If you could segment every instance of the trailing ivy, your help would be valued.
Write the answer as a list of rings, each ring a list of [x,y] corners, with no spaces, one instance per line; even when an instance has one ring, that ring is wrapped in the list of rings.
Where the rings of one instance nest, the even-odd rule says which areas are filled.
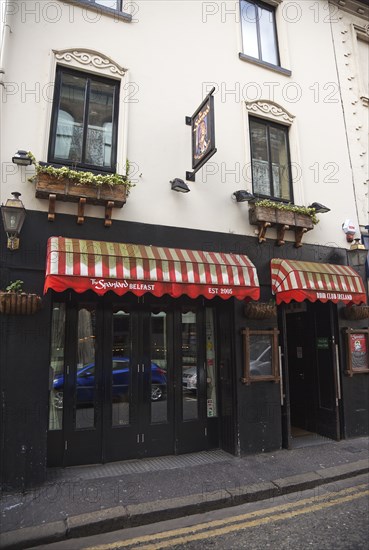
[[[254,203],[255,206],[257,206],[276,209],[280,210],[293,212],[295,213],[309,216],[311,219],[313,224],[319,223],[319,219],[317,217],[315,208],[294,205],[290,203],[286,204],[286,203],[277,202],[267,199],[262,199],[264,200],[259,200]]]
[[[28,155],[32,160],[32,164],[34,164],[36,173],[30,180],[31,182],[36,178],[38,174],[47,174],[59,179],[67,178],[77,185],[91,185],[97,187],[105,185],[113,186],[120,185],[124,185],[128,190],[135,185],[128,178],[130,166],[129,165],[129,161],[126,162],[126,175],[114,174],[94,174],[88,171],[78,171],[65,166],[58,168],[47,165],[40,165],[32,153],[28,151]]]

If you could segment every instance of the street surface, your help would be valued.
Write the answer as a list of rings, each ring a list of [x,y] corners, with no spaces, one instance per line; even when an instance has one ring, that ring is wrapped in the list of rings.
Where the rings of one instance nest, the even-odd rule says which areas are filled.
[[[181,550],[209,549],[230,550],[248,549],[253,550],[277,549],[282,550],[304,550],[308,549],[327,550],[369,550],[369,479],[367,474],[312,489],[271,499],[182,518],[90,537],[70,540],[42,546],[45,550],[77,550],[81,549],[94,550],[158,550],[162,548]]]

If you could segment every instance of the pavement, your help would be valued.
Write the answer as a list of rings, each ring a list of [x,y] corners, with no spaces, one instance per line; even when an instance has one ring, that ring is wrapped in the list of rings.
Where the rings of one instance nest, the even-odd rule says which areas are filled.
[[[369,437],[363,437],[336,442],[313,434],[308,437],[295,438],[293,449],[236,457],[221,450],[208,451],[177,456],[141,459],[101,465],[48,469],[47,481],[41,486],[23,493],[3,493],[1,500],[0,548],[24,549],[62,540],[70,539],[73,549],[73,538],[92,535],[184,516],[254,501],[271,498],[316,487],[320,485],[363,474],[369,475]]]

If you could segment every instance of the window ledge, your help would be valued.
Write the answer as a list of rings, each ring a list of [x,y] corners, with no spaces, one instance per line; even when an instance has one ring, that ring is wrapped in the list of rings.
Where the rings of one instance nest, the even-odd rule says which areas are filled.
[[[245,54],[240,52],[239,55],[239,59],[246,62],[250,62],[251,63],[273,71],[286,76],[291,76],[292,72],[289,70],[276,65],[271,64],[249,56]]]
[[[75,5],[80,6],[95,12],[96,13],[100,13],[105,15],[110,16],[125,22],[132,22],[132,15],[128,13],[117,10],[98,4],[91,3],[89,0],[66,0],[66,1]]]

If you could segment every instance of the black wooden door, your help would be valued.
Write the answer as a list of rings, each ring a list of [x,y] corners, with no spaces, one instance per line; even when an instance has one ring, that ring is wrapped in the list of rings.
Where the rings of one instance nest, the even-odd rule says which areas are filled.
[[[63,395],[64,436],[63,464],[68,465],[106,462],[138,457],[170,454],[174,452],[174,424],[172,338],[171,334],[172,314],[164,310],[152,311],[122,303],[115,304],[108,301],[97,306],[80,303],[70,311],[69,319],[70,327],[68,341]]]

